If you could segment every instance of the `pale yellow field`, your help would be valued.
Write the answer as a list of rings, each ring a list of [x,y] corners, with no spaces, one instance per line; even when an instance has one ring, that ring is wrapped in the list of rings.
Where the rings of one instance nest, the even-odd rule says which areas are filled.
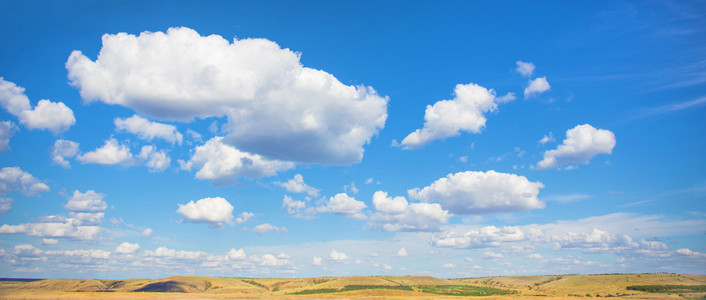
[[[425,276],[376,276],[326,277],[291,279],[281,278],[250,278],[194,277],[177,276],[160,279],[97,280],[87,279],[51,279],[29,282],[0,281],[0,299],[159,299],[365,299],[451,299],[468,298],[460,296],[447,296],[422,292],[421,286],[458,286],[491,287],[514,292],[514,295],[497,295],[486,297],[469,297],[483,299],[513,299],[524,298],[547,299],[569,299],[590,297],[616,297],[634,299],[677,299],[702,297],[705,295],[693,294],[681,295],[675,294],[655,294],[626,290],[627,285],[706,285],[706,275],[656,274],[619,274],[617,275],[567,275],[545,276],[518,276],[454,279],[442,279]],[[347,286],[366,286],[370,289],[308,295],[291,295],[296,292],[326,289],[339,290]],[[386,289],[384,287],[401,287],[408,290]]]

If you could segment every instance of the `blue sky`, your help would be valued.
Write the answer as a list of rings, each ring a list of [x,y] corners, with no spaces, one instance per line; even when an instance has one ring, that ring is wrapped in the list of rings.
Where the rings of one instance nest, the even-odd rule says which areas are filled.
[[[481,2],[318,2],[82,1],[5,1],[0,4],[0,162],[0,277],[119,278],[185,275],[284,277],[403,274],[460,277],[496,275],[628,272],[704,273],[706,266],[706,170],[704,130],[706,126],[706,3],[701,1]]]

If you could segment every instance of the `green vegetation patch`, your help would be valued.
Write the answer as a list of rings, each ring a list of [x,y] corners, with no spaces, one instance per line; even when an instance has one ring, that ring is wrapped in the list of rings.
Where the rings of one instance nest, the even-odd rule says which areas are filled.
[[[322,294],[335,293],[351,291],[381,289],[394,290],[413,291],[412,287],[406,286],[397,286],[375,285],[347,285],[340,289],[327,288],[310,290],[305,290],[289,293],[295,295],[301,295]]]
[[[488,287],[482,287],[459,285],[425,285],[421,286],[418,286],[419,290],[425,293],[429,293],[441,295],[456,296],[479,296],[502,295],[516,294],[518,292],[514,291],[506,290]]]
[[[697,293],[706,292],[706,285],[636,285],[632,286],[628,286],[626,290],[640,291],[652,293]]]

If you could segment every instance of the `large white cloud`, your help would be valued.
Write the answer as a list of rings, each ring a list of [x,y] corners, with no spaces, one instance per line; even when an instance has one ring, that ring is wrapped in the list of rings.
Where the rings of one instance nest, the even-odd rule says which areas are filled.
[[[387,193],[382,191],[377,191],[373,196],[373,203],[378,212],[373,215],[370,219],[370,225],[375,228],[380,228],[387,231],[434,231],[439,230],[439,226],[448,222],[451,215],[447,210],[443,210],[441,206],[437,203],[415,203],[409,204],[404,197],[388,197]]]
[[[220,227],[227,223],[231,223],[233,218],[232,212],[234,208],[226,199],[219,197],[215,197],[211,198],[205,198],[201,199],[196,202],[192,201],[184,205],[180,204],[177,212],[181,214],[186,219],[192,222],[203,223],[209,223],[215,226]]]
[[[459,135],[461,131],[473,133],[479,133],[485,126],[486,120],[485,113],[491,112],[496,110],[499,103],[504,103],[515,99],[514,95],[510,93],[502,97],[497,97],[494,90],[489,90],[477,84],[470,83],[466,85],[460,84],[456,85],[454,92],[455,98],[451,100],[444,100],[436,102],[434,105],[427,105],[424,118],[425,122],[423,128],[410,133],[400,144],[406,149],[412,149],[420,147],[434,140],[455,136]]]
[[[261,177],[274,175],[279,171],[286,170],[294,167],[294,163],[266,159],[259,155],[243,152],[222,142],[223,137],[214,137],[201,146],[196,147],[190,161],[181,164],[181,168],[185,170],[197,169],[196,178],[201,179],[209,179],[221,184],[234,183],[237,178],[245,176],[250,177]]]
[[[0,227],[0,234],[24,234],[35,237],[62,238],[70,238],[80,240],[93,240],[97,238],[97,236],[101,229],[97,226],[87,226],[81,225],[81,221],[73,218],[66,218],[55,217],[51,218],[46,218],[46,221],[40,221],[33,223],[27,223],[15,225],[11,225],[5,224]]]
[[[114,138],[107,139],[103,146],[85,154],[77,156],[77,159],[84,164],[90,163],[91,164],[111,165],[120,164],[131,164],[134,162],[133,157],[128,146],[120,143]]]
[[[439,247],[466,248],[480,248],[497,247],[506,242],[518,242],[522,241],[533,240],[543,235],[541,230],[534,228],[526,228],[507,226],[498,228],[494,226],[487,226],[476,230],[471,230],[464,233],[450,232],[446,232],[436,235],[432,238],[432,245]]]
[[[13,122],[9,121],[3,121],[1,122],[0,123],[0,152],[6,151],[10,149],[9,142],[10,138],[15,134],[15,131],[17,131],[17,127]]]
[[[107,34],[102,37],[102,48],[95,62],[75,50],[68,59],[66,66],[71,84],[79,89],[83,99],[127,106],[140,114],[162,120],[190,121],[195,118],[227,116],[229,122],[222,127],[228,134],[225,141],[239,149],[273,159],[300,162],[330,164],[348,164],[361,162],[365,145],[384,125],[387,115],[387,99],[379,96],[371,87],[345,85],[326,72],[303,67],[298,54],[266,39],[234,39],[232,43],[218,35],[200,36],[195,30],[183,28],[171,28],[166,32],[144,32],[137,36],[125,33]]]
[[[123,119],[119,118],[114,119],[114,123],[116,127],[116,130],[129,132],[136,135],[141,139],[151,141],[157,138],[162,139],[173,144],[177,143],[181,145],[183,140],[183,136],[176,128],[176,126],[157,122],[150,121],[137,115],[131,116],[133,117]]]
[[[49,186],[39,180],[32,175],[22,170],[18,167],[7,167],[0,169],[0,195],[7,194],[13,192],[20,192],[29,196],[35,196],[42,192],[46,192],[50,190]]]
[[[64,207],[65,209],[77,212],[97,212],[104,211],[107,207],[107,203],[102,200],[105,196],[104,194],[98,193],[92,190],[82,193],[77,190],[75,190],[72,196],[69,200]]]
[[[52,102],[49,100],[43,99],[39,101],[34,109],[32,109],[29,99],[24,93],[25,89],[16,85],[12,82],[6,81],[0,76],[0,105],[10,113],[16,116],[21,124],[30,129],[44,129],[49,130],[56,134],[66,130],[70,127],[75,124],[75,118],[72,110],[66,106],[63,102]]]
[[[549,169],[558,167],[563,165],[579,163],[582,164],[588,164],[591,158],[601,153],[610,154],[615,146],[616,142],[614,133],[608,130],[602,129],[597,129],[588,124],[580,125],[566,131],[566,138],[561,145],[559,145],[557,149],[545,151],[543,160],[537,163],[537,168],[542,169]]]
[[[24,110],[18,117],[21,124],[30,129],[46,129],[51,131],[56,134],[68,130],[76,121],[72,110],[66,106],[63,102],[52,102],[48,100],[40,100],[33,110]]]
[[[469,171],[450,174],[446,177],[439,179],[430,185],[422,189],[416,188],[408,191],[411,198],[420,200],[424,202],[439,202],[443,208],[455,214],[484,214],[491,213],[524,211],[533,209],[544,208],[544,203],[538,199],[539,189],[545,186],[540,182],[531,182],[526,177],[513,174],[492,171],[480,172]]]
[[[525,88],[524,93],[524,98],[528,98],[536,94],[539,94],[544,92],[550,89],[551,87],[548,82],[546,78],[547,77],[541,77],[530,81],[527,87]]]

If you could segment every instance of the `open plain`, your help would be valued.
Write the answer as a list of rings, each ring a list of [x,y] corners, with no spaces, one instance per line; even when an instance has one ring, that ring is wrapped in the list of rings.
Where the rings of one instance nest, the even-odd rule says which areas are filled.
[[[465,297],[499,299],[533,298],[540,299],[564,299],[605,297],[635,299],[700,299],[706,297],[706,275],[665,274],[603,274],[593,275],[513,276],[446,279],[422,276],[371,276],[292,278],[247,278],[174,276],[160,279],[134,279],[112,280],[81,279],[5,280],[0,282],[0,298],[5,299],[168,299],[384,299],[456,299]]]

